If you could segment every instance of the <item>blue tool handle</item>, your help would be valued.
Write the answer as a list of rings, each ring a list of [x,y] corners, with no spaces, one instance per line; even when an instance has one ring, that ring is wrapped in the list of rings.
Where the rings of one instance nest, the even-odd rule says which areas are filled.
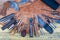
[[[19,7],[17,3],[13,1],[11,1],[11,3],[10,7],[15,9],[17,12],[19,9]]]
[[[43,14],[41,15],[43,16],[50,19],[55,20],[60,20],[60,19],[54,18],[52,18]]]
[[[49,19],[47,19],[47,21],[49,24],[50,25],[55,29],[56,27],[52,22],[51,23]]]
[[[17,21],[15,19],[13,25],[16,25],[17,24]],[[8,27],[8,29],[11,29],[12,28],[12,26]],[[14,26],[13,26],[14,27]]]
[[[30,21],[30,26],[29,31],[30,37],[33,37],[33,28],[32,24],[33,26],[32,22],[33,20],[31,17],[29,21]]]
[[[14,26],[14,24],[13,24],[9,27],[8,28],[10,31]]]
[[[41,24],[44,28],[45,23],[46,24],[37,14],[37,20],[39,24]]]
[[[13,12],[12,14],[11,14],[0,19],[0,22],[4,22],[8,20],[9,19],[13,18],[14,16]]]
[[[44,15],[46,19],[49,24],[48,25],[52,26],[55,30],[56,26],[51,22],[50,23],[49,17],[43,14],[42,15],[43,17]],[[56,20],[55,18],[54,20]]]
[[[18,2],[19,5],[24,4],[30,1],[31,0],[20,0],[22,1]]]
[[[12,25],[15,21],[13,18],[12,20],[7,23],[7,24],[2,27],[2,30],[4,30]]]
[[[44,29],[51,34],[53,33],[53,29],[47,24],[37,15],[38,23],[43,26]]]
[[[56,23],[60,24],[60,20],[55,20]]]
[[[45,24],[44,29],[51,34],[53,33],[53,29],[47,24]]]
[[[60,20],[53,18],[51,18],[43,14],[41,15],[47,18],[50,18],[51,20],[55,20],[55,22],[60,24]]]

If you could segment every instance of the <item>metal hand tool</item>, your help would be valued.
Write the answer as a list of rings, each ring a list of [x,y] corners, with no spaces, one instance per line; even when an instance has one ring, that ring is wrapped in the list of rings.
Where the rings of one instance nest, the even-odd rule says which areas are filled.
[[[41,26],[43,26],[44,29],[51,34],[53,33],[53,29],[46,23],[37,15],[36,18],[38,22]]]
[[[34,31],[34,35],[37,37],[39,37],[38,27],[38,23],[34,15],[33,19],[33,23]]]
[[[51,11],[46,9],[40,9],[48,12],[49,12],[53,15],[55,15],[59,16],[60,14],[60,12],[55,10]]]
[[[2,30],[6,30],[4,29],[8,28],[13,24],[14,24],[15,21],[14,18],[7,23],[7,24],[2,27]]]
[[[10,30],[16,25],[17,27],[17,23],[18,23],[16,19],[15,22],[9,27],[7,28]]]
[[[53,18],[51,18],[43,14],[41,15],[52,20],[55,20],[55,22],[60,24],[60,20]]]
[[[33,37],[33,22],[32,24],[33,20],[31,17],[30,20],[29,18],[30,24],[29,33],[30,37]]]
[[[50,21],[47,17],[46,19],[48,23],[48,25],[49,25],[53,28],[55,29],[57,27],[51,22]]]
[[[13,12],[12,14],[11,14],[0,19],[0,22],[4,22],[3,23],[7,22],[7,21],[15,16]]]

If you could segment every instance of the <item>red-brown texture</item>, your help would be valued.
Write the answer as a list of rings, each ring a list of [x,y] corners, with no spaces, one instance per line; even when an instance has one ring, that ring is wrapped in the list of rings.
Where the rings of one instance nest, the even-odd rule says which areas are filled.
[[[28,23],[30,22],[27,21],[27,17],[28,19],[32,17],[33,17],[34,14],[36,14],[40,15],[40,17],[46,22],[45,18],[42,16],[41,15],[42,14],[44,14],[53,18],[55,18],[55,16],[52,16],[50,13],[40,9],[43,9],[54,10],[52,9],[42,2],[40,1],[42,0],[37,0],[37,1],[31,4],[20,8],[20,10],[18,12],[13,9],[11,9],[7,10],[7,15],[12,13],[16,13],[16,17],[17,19],[21,19],[21,17],[24,17],[22,21],[27,24]],[[60,7],[56,10],[60,12]],[[28,30],[27,28],[27,32],[29,32],[29,28]],[[28,28],[28,26],[26,27]],[[22,28],[23,28],[23,27],[22,26]]]
[[[57,2],[60,4],[60,0],[54,0]]]
[[[9,6],[10,6],[10,2],[5,2],[3,5],[3,7],[0,14],[4,15],[2,16],[6,15],[6,11]]]
[[[27,18],[29,18],[33,17],[34,14],[38,14],[39,15],[44,14],[54,18],[55,17],[50,14],[50,13],[40,9],[44,9],[51,10],[54,10],[52,9],[39,0],[35,2],[30,5],[19,8],[21,9],[16,13],[17,19],[21,19],[21,17],[24,17],[22,21],[27,24],[28,23]],[[14,10],[10,9],[8,12],[8,13],[15,12]],[[29,26],[27,26],[27,33],[29,33]],[[45,20],[44,17],[40,16],[43,20]],[[57,11],[60,11],[60,8],[58,8]],[[19,17],[18,18],[18,16],[19,16]]]

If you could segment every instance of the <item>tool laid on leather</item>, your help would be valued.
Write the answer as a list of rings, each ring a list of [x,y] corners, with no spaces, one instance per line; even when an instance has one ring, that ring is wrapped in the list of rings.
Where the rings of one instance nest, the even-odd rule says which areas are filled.
[[[43,28],[46,30],[48,33],[52,34],[53,33],[53,28],[57,28],[53,24],[52,22],[50,22],[50,20],[48,19],[48,17],[46,17],[46,19],[49,24],[46,23],[39,17],[39,15],[35,15],[34,18],[29,18],[29,30],[28,31],[29,31],[29,35],[30,37],[33,37],[33,35],[35,35],[36,37],[39,37],[39,32],[38,31],[40,29],[40,31],[44,35]],[[27,33],[26,31],[27,31],[26,29],[27,29],[27,24],[25,24],[24,22],[22,22],[23,17],[21,20],[18,21],[17,19],[15,19],[15,16],[13,16],[14,14],[10,14],[9,16],[3,17],[1,20],[4,19],[5,20],[6,19],[6,20],[11,20],[5,24],[4,26],[2,27],[2,30],[8,29],[11,30],[11,32],[13,32],[14,35],[17,32],[17,33],[21,33],[21,35],[22,37],[25,37]],[[10,19],[9,19],[10,16]],[[38,25],[40,25],[38,26]],[[50,25],[52,25],[50,26]],[[40,28],[38,29],[38,28]],[[7,19],[6,18],[7,18]],[[20,27],[21,26],[21,27]],[[41,27],[40,26],[41,26]],[[33,34],[34,33],[34,34]]]
[[[43,14],[41,15],[44,16],[48,23],[48,25],[52,26],[55,30],[56,26],[50,21],[48,17]]]
[[[29,32],[30,37],[33,37],[33,19],[31,18],[29,19],[30,23]]]
[[[53,23],[48,20],[50,19],[47,19],[47,21],[51,27],[55,29],[56,27]]]
[[[43,14],[41,15],[43,16],[50,19],[55,21],[55,22],[60,24],[60,20],[59,19],[51,18],[50,17]]]
[[[42,26],[43,26],[43,27],[48,33],[52,34],[53,33],[53,29],[46,23],[37,15],[36,20],[37,18],[38,23]]]
[[[6,16],[2,18],[0,18],[0,22],[3,22],[4,23],[15,16],[13,12],[12,14]]]
[[[34,15],[33,20],[33,22],[34,34],[36,37],[39,37],[38,27],[38,23]]]
[[[20,21],[16,24],[19,26],[18,29],[18,33],[22,32],[21,31],[21,28],[22,20],[18,20]]]
[[[48,12],[49,12],[53,15],[55,15],[60,16],[60,12],[55,10],[51,11],[51,10],[44,9],[40,9]]]
[[[59,4],[54,0],[40,0],[51,8],[55,10],[59,7]]]
[[[16,19],[15,21],[13,17],[7,24],[2,27],[2,30],[6,30],[5,29],[10,27],[10,26],[16,22]]]
[[[11,30],[14,26],[14,24],[13,24],[7,29]]]
[[[8,26],[9,31],[11,29],[16,25],[17,25],[18,21],[16,19],[15,21],[9,28]]]
[[[50,26],[55,29],[57,27],[51,22],[50,21],[47,17],[46,19],[47,21]]]

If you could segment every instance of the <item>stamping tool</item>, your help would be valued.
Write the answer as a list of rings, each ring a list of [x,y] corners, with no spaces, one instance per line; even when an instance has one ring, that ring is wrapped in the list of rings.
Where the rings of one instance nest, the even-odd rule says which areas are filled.
[[[29,19],[30,23],[29,32],[30,37],[33,37],[33,19],[31,18]]]
[[[15,21],[13,17],[12,21],[11,19],[7,24],[2,27],[2,30],[6,30],[5,29],[10,27]]]
[[[50,21],[47,17],[46,19],[48,23],[48,25],[49,25],[53,28],[55,29],[57,27],[51,22]]]
[[[16,19],[15,21],[9,28],[8,26],[9,31],[11,29],[16,25],[17,25],[18,21]]]
[[[55,29],[56,27],[49,19],[48,17],[43,14],[42,14],[45,18],[48,23],[48,25],[49,25],[53,28]]]
[[[42,26],[43,26],[43,27],[48,33],[52,34],[53,33],[53,29],[46,23],[37,15],[36,20],[37,18],[38,23]]]
[[[14,24],[13,24],[7,29],[11,30],[14,26]]]
[[[40,0],[51,8],[55,10],[59,7],[59,4],[54,0]]]
[[[13,12],[12,14],[6,16],[0,19],[0,22],[3,22],[4,23],[15,16]]]

